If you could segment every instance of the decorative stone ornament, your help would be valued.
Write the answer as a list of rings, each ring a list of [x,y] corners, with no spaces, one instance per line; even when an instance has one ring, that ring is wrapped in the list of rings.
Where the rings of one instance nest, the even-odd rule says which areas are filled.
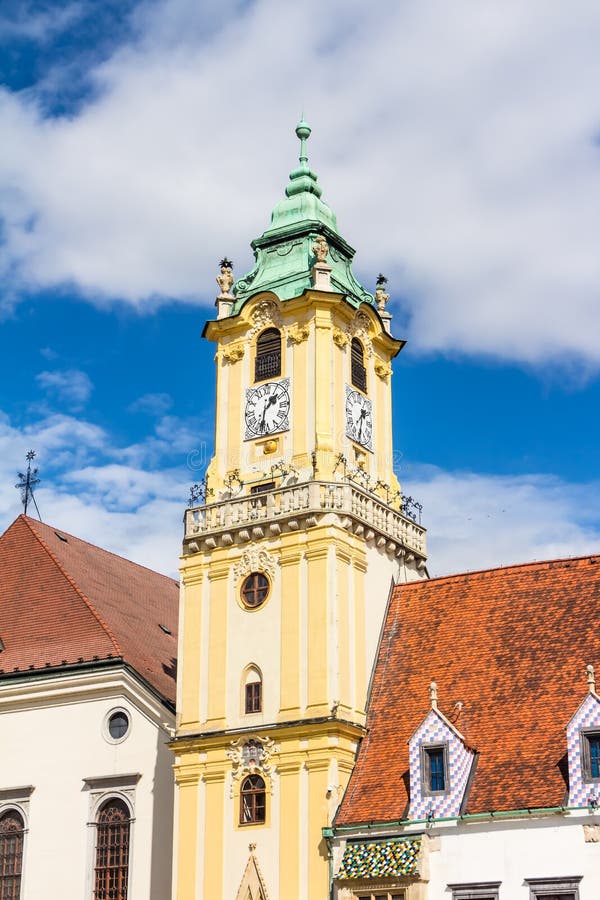
[[[377,360],[374,365],[375,372],[381,379],[385,380],[391,375],[392,371],[391,366],[388,365],[379,360]]]
[[[325,262],[329,251],[329,247],[324,236],[319,234],[314,244],[311,249],[318,263]]]
[[[224,363],[228,364],[232,364],[243,358],[245,350],[244,343],[238,342],[222,348],[220,356]]]
[[[329,252],[329,247],[323,235],[318,235],[311,249],[317,260],[312,267],[311,272],[313,286],[316,290],[331,291],[331,277],[332,267],[326,262],[326,258]]]
[[[234,277],[232,272],[233,264],[226,256],[220,261],[220,274],[216,276],[216,281],[220,289],[220,292],[216,299],[215,305],[217,306],[217,318],[224,318],[230,314],[235,298],[231,291],[234,281]]]
[[[333,330],[333,340],[336,345],[343,349],[347,346],[350,341],[350,337],[348,333],[339,328],[335,327]]]
[[[272,300],[265,299],[259,302],[252,313],[253,328],[249,334],[254,335],[268,326],[274,326],[280,328],[282,323],[281,315],[277,303]]]
[[[277,561],[276,557],[263,548],[253,545],[248,548],[233,567],[234,576],[239,580],[252,572],[258,571],[266,573],[272,578],[274,577],[277,569]]]
[[[247,775],[259,773],[269,779],[272,792],[273,788],[273,772],[274,768],[271,758],[274,754],[278,753],[280,748],[271,738],[264,738],[257,735],[253,735],[249,737],[240,738],[231,742],[226,754],[232,763],[231,797],[233,794],[234,783]]]
[[[308,339],[310,332],[310,328],[308,324],[301,325],[293,324],[287,330],[287,336],[289,341],[293,344],[299,344]]]
[[[390,294],[386,292],[387,278],[380,273],[377,278],[375,294],[375,300],[379,311],[381,312],[385,311],[386,305],[390,298]]]

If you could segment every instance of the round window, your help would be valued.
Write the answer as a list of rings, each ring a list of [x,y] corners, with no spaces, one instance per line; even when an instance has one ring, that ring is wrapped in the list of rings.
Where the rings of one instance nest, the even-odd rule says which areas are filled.
[[[126,735],[129,729],[129,718],[125,712],[121,710],[118,710],[110,715],[108,719],[108,732],[111,738],[116,741],[123,739]]]
[[[270,587],[269,580],[265,574],[258,572],[253,572],[244,579],[241,589],[241,597],[245,606],[253,609],[261,606],[267,598]]]

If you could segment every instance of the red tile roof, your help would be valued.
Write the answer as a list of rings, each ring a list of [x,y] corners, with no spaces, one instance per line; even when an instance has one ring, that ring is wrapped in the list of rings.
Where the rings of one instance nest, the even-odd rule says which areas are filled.
[[[0,653],[0,670],[5,673],[46,668],[120,656],[170,702],[175,701],[178,598],[178,584],[172,579],[129,561],[50,526],[20,515],[0,538],[0,637],[5,647]]]
[[[428,687],[433,678],[437,683],[440,710],[452,720],[455,703],[465,704],[454,723],[479,754],[466,813],[561,806],[566,800],[566,726],[587,692],[585,665],[592,662],[600,674],[600,556],[526,564],[395,586],[390,602],[373,679],[365,737],[335,824],[401,820],[408,814],[408,740],[430,709]]]

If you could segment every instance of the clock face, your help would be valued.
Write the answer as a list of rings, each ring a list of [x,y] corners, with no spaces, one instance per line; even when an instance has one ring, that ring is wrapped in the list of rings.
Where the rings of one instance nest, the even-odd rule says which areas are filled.
[[[346,404],[345,408],[346,418],[346,436],[373,452],[373,434],[372,405],[371,401],[358,391],[346,386]]]
[[[254,388],[247,388],[246,393],[245,416],[245,440],[289,430],[289,412],[290,408],[289,379],[284,379],[277,382],[268,382]]]

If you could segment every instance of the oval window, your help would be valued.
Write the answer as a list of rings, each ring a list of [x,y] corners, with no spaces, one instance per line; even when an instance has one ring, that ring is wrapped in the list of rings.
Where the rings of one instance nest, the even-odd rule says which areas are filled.
[[[270,586],[268,578],[264,573],[258,572],[253,572],[244,579],[241,589],[241,598],[245,606],[252,609],[260,607],[266,600],[269,593]]]
[[[129,729],[129,719],[125,711],[119,710],[110,715],[108,722],[108,730],[110,737],[114,740],[120,740],[125,737]]]

